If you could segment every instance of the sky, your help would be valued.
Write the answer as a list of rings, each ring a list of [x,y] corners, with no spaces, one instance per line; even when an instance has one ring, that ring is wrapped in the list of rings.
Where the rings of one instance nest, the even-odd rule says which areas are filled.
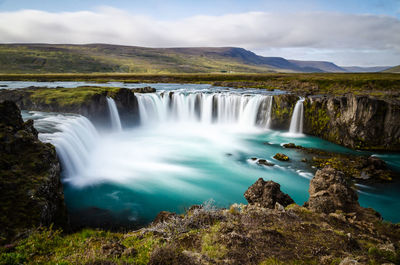
[[[278,56],[290,59],[331,61],[342,66],[388,66],[400,64],[400,0],[220,0],[149,0],[145,1],[127,0],[73,0],[65,1],[43,0],[0,0],[0,43],[72,43],[76,44],[97,43],[104,43],[151,47],[193,47],[210,46],[214,47],[227,46],[242,47],[264,56]]]

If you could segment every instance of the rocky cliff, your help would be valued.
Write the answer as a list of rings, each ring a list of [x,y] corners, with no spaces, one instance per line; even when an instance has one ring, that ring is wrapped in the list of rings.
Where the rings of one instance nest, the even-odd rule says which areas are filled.
[[[375,150],[396,151],[400,151],[400,101],[395,99],[378,99],[366,96],[358,96],[350,94],[344,96],[308,96],[304,102],[304,133],[311,135],[320,137],[324,139],[353,149],[366,150]],[[294,95],[279,95],[274,97],[274,102],[272,108],[271,124],[273,129],[288,130],[293,109],[298,97]]]
[[[304,119],[304,132],[354,149],[358,149],[396,151],[400,151],[400,101],[392,99],[391,100],[377,99],[366,96],[355,96],[350,94],[342,97],[309,97],[304,103],[304,108],[305,112]]]
[[[1,214],[0,219],[0,243],[4,242],[21,235],[30,229],[41,225],[46,226],[53,224],[66,228],[68,223],[62,185],[60,179],[60,165],[56,154],[55,149],[52,145],[43,143],[38,140],[38,134],[33,125],[33,121],[30,120],[24,123],[19,110],[15,103],[8,101],[0,103],[0,210]]]
[[[101,87],[56,88],[46,88],[30,87],[32,88],[13,90],[4,90],[0,91],[0,98],[4,100],[10,100],[15,102],[19,108],[26,110],[31,110],[53,112],[75,113],[80,114],[85,116],[98,126],[107,126],[110,122],[110,116],[106,98],[110,97],[115,100],[121,119],[123,127],[131,127],[139,122],[138,109],[138,103],[133,91],[125,88]]]

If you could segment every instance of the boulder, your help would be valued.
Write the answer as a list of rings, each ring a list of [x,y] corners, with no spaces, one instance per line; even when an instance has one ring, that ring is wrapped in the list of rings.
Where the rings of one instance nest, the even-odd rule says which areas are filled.
[[[276,202],[285,207],[290,204],[294,203],[293,199],[288,195],[284,193],[280,190],[280,184],[276,183],[272,181],[265,181],[260,177],[253,185],[248,188],[244,195],[249,204],[257,204],[265,208],[275,209]]]
[[[286,143],[288,144],[283,144],[283,145],[284,148],[293,149],[298,147],[293,143]]]
[[[314,211],[328,214],[340,210],[344,212],[356,212],[360,207],[358,201],[358,196],[356,192],[347,181],[343,173],[329,166],[317,171],[310,183],[309,192],[310,195],[309,199],[305,204],[306,207]]]
[[[287,155],[280,153],[276,153],[278,154],[275,154],[273,158],[280,161],[289,161],[289,157]]]
[[[274,164],[264,159],[259,159],[257,162],[258,165],[269,166],[274,166]]]

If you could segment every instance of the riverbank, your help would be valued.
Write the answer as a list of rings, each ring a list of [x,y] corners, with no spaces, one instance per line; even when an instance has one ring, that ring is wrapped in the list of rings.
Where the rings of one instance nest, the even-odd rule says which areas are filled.
[[[351,93],[355,95],[366,95],[381,98],[390,98],[399,99],[400,95],[400,74],[376,73],[359,73],[361,74],[347,73],[343,74],[337,73],[312,73],[308,74],[302,73],[295,73],[285,74],[280,74],[167,74],[163,75],[145,74],[0,74],[0,81],[38,81],[42,82],[53,81],[87,81],[103,83],[112,81],[132,83],[178,83],[211,84],[217,86],[223,86],[239,88],[254,88],[272,90],[277,89],[295,92],[302,95],[318,95],[322,94],[333,95],[343,95],[347,93]]]

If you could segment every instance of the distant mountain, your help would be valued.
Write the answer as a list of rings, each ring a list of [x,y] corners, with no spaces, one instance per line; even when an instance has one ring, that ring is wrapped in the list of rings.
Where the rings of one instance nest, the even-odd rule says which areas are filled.
[[[304,70],[308,70],[311,72],[315,71],[316,72],[346,72],[348,71],[344,69],[331,62],[321,61],[306,61],[292,60],[288,60],[292,63],[304,69]]]
[[[390,73],[400,73],[400,65],[384,70],[383,72]]]
[[[280,57],[263,57],[243,48],[229,47],[159,48],[151,48],[103,44],[74,45],[64,44],[0,44],[0,73],[147,73],[156,74],[179,73],[262,73],[285,72],[345,72],[346,70],[330,62],[286,60]]]
[[[348,71],[348,72],[359,73],[364,73],[379,72],[383,71],[387,69],[391,68],[391,66],[384,66],[366,67],[353,66],[347,67],[343,67],[342,65],[341,69],[342,68]]]

